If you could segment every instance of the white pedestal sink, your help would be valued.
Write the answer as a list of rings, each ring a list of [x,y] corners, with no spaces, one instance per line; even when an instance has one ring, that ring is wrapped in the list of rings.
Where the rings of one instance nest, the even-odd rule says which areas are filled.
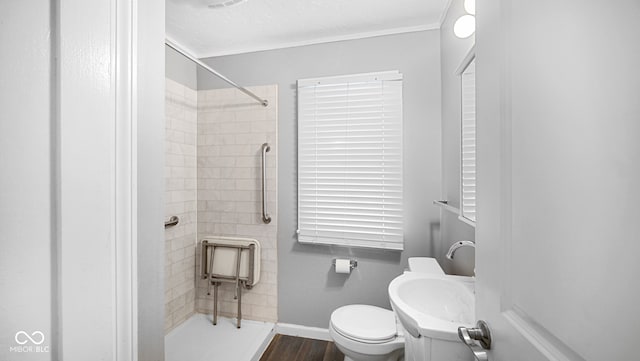
[[[392,307],[405,331],[405,361],[468,361],[473,360],[473,356],[467,347],[458,339],[457,330],[458,326],[475,327],[475,311],[474,280],[470,277],[454,276],[408,272],[394,279],[389,285],[388,290]]]

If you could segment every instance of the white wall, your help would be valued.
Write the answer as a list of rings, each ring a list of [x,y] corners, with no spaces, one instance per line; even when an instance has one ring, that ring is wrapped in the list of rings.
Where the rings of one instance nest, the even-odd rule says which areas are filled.
[[[0,292],[2,296],[0,311],[0,360],[51,360],[57,350],[52,347],[56,342],[56,278],[55,211],[54,206],[56,190],[55,175],[55,125],[53,112],[55,100],[52,96],[53,79],[52,72],[52,29],[50,1],[42,0],[29,2],[11,1],[0,1],[0,42],[4,48],[0,55],[0,160],[2,167],[0,174],[0,226],[2,230],[0,238]],[[10,352],[9,347],[18,346],[14,339],[15,333],[22,330],[29,333],[41,331],[46,339],[42,345],[50,347],[50,353],[26,353],[18,354]]]
[[[459,208],[460,202],[460,146],[461,100],[460,78],[455,73],[464,58],[475,41],[475,34],[466,39],[458,39],[453,32],[453,24],[464,13],[463,0],[453,0],[440,30],[442,91],[442,194],[441,199],[446,200],[453,206]],[[467,247],[462,248],[457,251],[453,261],[446,259],[445,255],[449,247],[458,240],[475,240],[474,228],[459,220],[457,214],[443,210],[441,214],[441,240],[434,253],[447,273],[473,275],[475,250]]]
[[[432,256],[439,229],[439,211],[431,202],[440,197],[441,169],[440,120],[440,36],[438,30],[403,34],[205,59],[208,64],[242,85],[255,85],[278,84],[279,92],[278,102],[279,116],[278,202],[279,206],[278,237],[278,298],[279,321],[310,326],[327,327],[330,314],[336,307],[353,303],[367,303],[389,308],[387,284],[406,267],[407,256]],[[398,70],[404,75],[404,114],[406,226],[405,237],[405,250],[401,252],[299,244],[295,238],[297,197],[296,155],[297,139],[296,102],[296,80],[304,78],[377,71]],[[358,259],[358,268],[349,276],[335,274],[330,263],[335,257],[352,257]],[[198,76],[198,89],[225,88],[229,86],[199,69]]]

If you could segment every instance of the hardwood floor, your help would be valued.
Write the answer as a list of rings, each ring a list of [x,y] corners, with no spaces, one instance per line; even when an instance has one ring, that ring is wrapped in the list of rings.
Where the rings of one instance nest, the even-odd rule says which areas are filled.
[[[333,342],[324,341],[277,334],[273,339],[259,361],[344,361],[344,355],[337,348]]]

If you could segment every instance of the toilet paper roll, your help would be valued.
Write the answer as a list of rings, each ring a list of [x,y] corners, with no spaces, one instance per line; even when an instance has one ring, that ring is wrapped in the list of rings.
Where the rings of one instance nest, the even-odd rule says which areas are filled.
[[[343,274],[349,274],[351,271],[350,260],[348,259],[336,259],[335,264],[335,269],[336,273]]]

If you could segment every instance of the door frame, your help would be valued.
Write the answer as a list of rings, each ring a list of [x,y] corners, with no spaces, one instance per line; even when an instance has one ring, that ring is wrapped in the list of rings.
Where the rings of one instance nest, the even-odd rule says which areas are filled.
[[[61,335],[55,351],[57,359],[80,360],[95,358],[128,361],[143,359],[162,360],[164,355],[163,298],[163,210],[164,66],[164,1],[140,0],[103,0],[96,2],[71,0],[53,3],[54,33],[52,44],[56,54],[55,89],[57,135],[56,154],[57,201],[56,220],[57,229],[58,315],[56,331]]]

